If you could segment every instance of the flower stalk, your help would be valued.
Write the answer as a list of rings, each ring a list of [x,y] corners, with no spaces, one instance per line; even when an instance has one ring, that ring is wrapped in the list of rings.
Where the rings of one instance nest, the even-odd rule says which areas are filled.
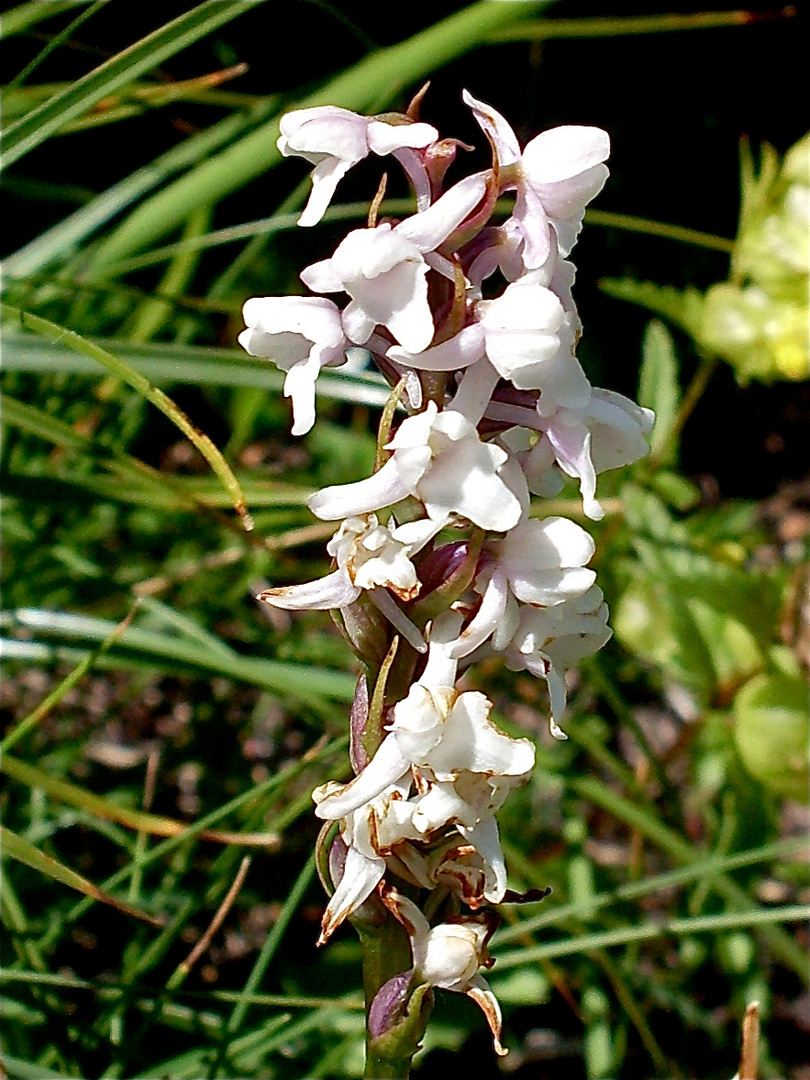
[[[607,610],[589,563],[595,544],[579,524],[551,514],[529,516],[531,498],[556,496],[566,475],[579,481],[585,516],[598,521],[604,512],[596,496],[597,475],[645,455],[653,414],[614,392],[592,387],[574,352],[582,330],[572,294],[575,269],[568,259],[582,225],[586,205],[606,182],[609,136],[595,127],[561,127],[542,133],[522,148],[504,117],[465,91],[463,97],[492,149],[492,168],[447,183],[457,144],[418,118],[420,94],[406,113],[364,117],[329,105],[300,110],[282,118],[279,149],[310,161],[313,187],[299,224],[318,224],[346,172],[365,158],[390,156],[402,166],[415,195],[417,212],[400,220],[378,220],[379,188],[365,228],[351,230],[330,257],[306,267],[299,277],[314,296],[253,298],[245,304],[244,348],[284,369],[295,435],[305,435],[316,421],[316,382],[322,367],[341,369],[350,351],[362,346],[394,389],[380,419],[375,470],[369,477],[319,490],[308,502],[314,515],[337,526],[327,546],[332,571],[316,581],[267,589],[257,599],[279,608],[330,610],[363,667],[350,714],[352,780],[327,782],[314,790],[315,814],[324,821],[317,863],[330,898],[321,923],[321,945],[348,919],[362,939],[367,1017],[367,1077],[406,1077],[422,1039],[436,988],[468,995],[484,1013],[496,1053],[504,1054],[500,1007],[481,971],[493,965],[487,948],[501,904],[521,899],[510,888],[495,816],[507,797],[531,776],[536,751],[530,739],[507,736],[492,719],[492,701],[458,683],[464,669],[487,656],[542,678],[548,685],[550,734],[564,740],[565,671],[608,641]],[[514,193],[514,213],[498,226],[491,220],[502,194]]]

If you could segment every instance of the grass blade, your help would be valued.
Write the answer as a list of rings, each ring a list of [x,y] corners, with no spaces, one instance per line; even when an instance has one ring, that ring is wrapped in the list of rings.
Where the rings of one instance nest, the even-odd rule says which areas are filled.
[[[128,828],[157,836],[179,837],[188,832],[189,826],[174,819],[137,810],[114,802],[26,763],[5,753],[0,761],[0,770],[4,775],[29,787],[42,790],[53,799],[75,806],[104,819],[114,821]],[[198,834],[199,838],[217,843],[253,846],[271,846],[278,840],[274,835],[265,833],[243,833],[206,829]]]
[[[114,339],[84,339],[130,362],[149,382],[238,387],[252,387],[268,391],[280,391],[284,376],[275,366],[248,357],[241,351],[219,348],[150,343],[148,349]],[[3,364],[7,371],[25,371],[40,374],[58,372],[62,373],[93,374],[99,369],[91,357],[70,350],[62,341],[45,341],[24,333],[9,331],[4,334]],[[391,391],[382,378],[370,373],[339,369],[324,369],[318,380],[318,394],[324,397],[358,404],[383,407]]]
[[[90,669],[97,658],[109,649],[131,621],[137,609],[137,601],[128,616],[117,625],[94,652],[90,653],[41,702],[37,707],[10,730],[0,743],[0,771],[3,767],[3,760],[14,745],[46,717],[54,706],[60,702],[67,692],[75,686]]]
[[[27,840],[3,826],[0,826],[3,854],[20,862],[83,894],[92,900],[99,901],[114,907],[126,914],[156,926],[162,926],[161,921],[126,903],[118,900],[70,868],[42,852]]]
[[[683,865],[691,864],[699,856],[690,843],[667,825],[650,814],[594,777],[582,777],[573,781],[572,787],[583,797],[606,810],[618,819],[637,831],[670,855],[677,862]],[[761,928],[763,936],[775,955],[803,977],[806,970],[806,958],[800,946],[779,927],[764,923]],[[745,909],[736,913],[741,917],[759,909],[743,888],[729,878],[721,876],[714,883],[714,889],[735,907]]]
[[[238,481],[222,455],[210,438],[193,425],[187,416],[166,394],[150,383],[147,378],[118,357],[90,341],[69,330],[42,318],[4,305],[4,309],[17,318],[24,327],[28,327],[36,333],[57,339],[71,349],[92,359],[133,388],[162,412],[182,431],[207,461],[229,494],[233,507],[241,519],[246,532],[252,530],[253,524],[247,509],[245,498]]]
[[[39,23],[65,11],[87,4],[91,0],[31,0],[3,13],[0,19],[0,29],[3,37],[10,37],[28,30]]]
[[[228,676],[243,682],[292,696],[296,700],[308,702],[322,710],[333,711],[327,702],[352,702],[356,680],[350,673],[234,654],[230,656],[201,647],[199,643],[177,636],[130,626],[99,662],[100,667],[107,666],[121,654],[131,653],[158,667],[169,661],[169,665]],[[85,646],[104,641],[116,624],[112,621],[38,609],[19,609],[0,615],[0,625],[24,627],[38,635],[55,636],[63,642],[82,642]],[[41,646],[40,641],[6,641],[5,648],[7,655],[32,655],[32,646]]]
[[[702,859],[680,869],[670,871],[621,886],[612,892],[596,893],[585,898],[546,908],[539,913],[522,918],[512,925],[498,930],[494,940],[496,945],[518,940],[524,935],[562,922],[567,919],[587,920],[596,916],[601,909],[612,904],[634,900],[660,893],[676,887],[710,879],[737,869],[799,854],[806,845],[806,839],[799,838],[777,842],[755,849],[724,856],[714,855],[706,859]]]
[[[194,165],[203,158],[218,151],[249,128],[266,119],[276,107],[276,98],[272,97],[244,112],[233,115],[190,137],[103,192],[5,259],[1,267],[8,278],[23,279],[40,272],[51,263],[67,256],[115,216],[176,173]]]
[[[116,55],[8,127],[3,144],[6,168],[63,128],[66,123],[85,112],[102,99],[156,67],[172,56],[263,0],[205,0],[202,4],[183,14]]]
[[[524,947],[498,956],[498,970],[608,947],[655,939],[661,937],[732,931],[747,927],[773,928],[773,923],[806,922],[810,916],[810,905],[785,905],[772,908],[761,908],[751,911],[731,911],[722,914],[661,920],[585,935],[532,947]]]

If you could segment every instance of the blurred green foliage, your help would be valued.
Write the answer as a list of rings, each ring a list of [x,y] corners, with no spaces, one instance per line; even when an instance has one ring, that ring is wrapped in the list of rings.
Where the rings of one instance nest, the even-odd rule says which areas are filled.
[[[780,431],[784,450],[770,456],[743,394],[701,350],[726,358],[742,378],[807,377],[793,360],[709,344],[683,313],[704,308],[728,268],[732,287],[783,297],[785,282],[761,248],[783,223],[794,173],[767,147],[745,173],[740,231],[733,244],[737,145],[742,131],[784,153],[802,134],[784,103],[797,72],[800,18],[751,20],[732,10],[680,15],[539,2],[415,5],[374,26],[358,4],[36,2],[4,10],[6,230],[3,405],[4,734],[3,1063],[9,1078],[358,1077],[363,1071],[359,948],[348,930],[320,953],[314,948],[323,899],[314,877],[312,787],[347,772],[345,719],[355,680],[350,654],[335,630],[317,613],[267,618],[250,599],[264,585],[306,580],[323,571],[326,530],[304,507],[314,488],[363,476],[374,454],[374,417],[386,391],[370,374],[325,373],[318,426],[294,444],[278,375],[233,347],[247,296],[296,290],[299,266],[329,251],[343,223],[361,218],[380,177],[360,167],[320,230],[294,232],[306,185],[293,162],[280,167],[274,139],[281,111],[322,101],[370,112],[401,104],[430,77],[425,117],[473,140],[458,100],[463,85],[501,109],[524,135],[556,123],[602,123],[614,136],[614,178],[580,238],[578,295],[586,328],[582,358],[599,382],[637,395],[659,415],[649,462],[604,478],[608,516],[597,528],[599,578],[613,611],[615,638],[572,687],[568,743],[546,740],[544,691],[492,662],[475,675],[496,701],[504,728],[538,738],[536,776],[504,807],[500,823],[515,888],[553,886],[543,905],[503,906],[491,982],[504,1007],[510,1071],[528,1077],[732,1076],[745,1006],[757,999],[764,1022],[760,1076],[800,1078],[797,1004],[806,970],[808,871],[801,859],[807,790],[807,518],[791,436],[806,387],[758,389],[757,406]],[[457,995],[441,996],[414,1074],[426,1080],[452,1065],[500,1076],[479,1016]],[[624,293],[675,323],[675,333],[597,292],[596,278],[670,281],[669,290]],[[574,489],[537,512],[580,514]],[[235,883],[240,887],[209,942],[203,936]],[[763,54],[780,60],[752,85],[747,73]],[[655,100],[657,124],[639,119],[638,98]],[[256,527],[246,532],[242,497]]]

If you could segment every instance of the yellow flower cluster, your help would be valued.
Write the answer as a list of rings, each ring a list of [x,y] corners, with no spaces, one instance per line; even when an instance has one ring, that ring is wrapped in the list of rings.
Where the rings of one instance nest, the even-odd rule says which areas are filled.
[[[764,146],[759,174],[755,174],[750,159],[743,164],[743,204],[730,281],[711,287],[706,294],[696,335],[702,346],[731,363],[741,381],[786,379],[797,380],[810,378],[810,133],[788,151],[781,163],[772,147]]]

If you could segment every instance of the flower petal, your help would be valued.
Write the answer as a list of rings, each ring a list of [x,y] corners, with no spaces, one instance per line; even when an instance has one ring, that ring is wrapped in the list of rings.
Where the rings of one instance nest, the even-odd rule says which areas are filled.
[[[497,823],[494,816],[490,816],[470,828],[460,825],[459,830],[468,841],[475,846],[485,864],[486,881],[484,893],[485,899],[494,904],[502,902],[507,886],[507,876],[505,862],[500,842]]]
[[[313,495],[308,501],[308,505],[313,514],[324,520],[337,520],[367,513],[395,504],[407,496],[409,492],[398,471],[396,461],[392,458],[376,473],[358,482],[328,487]]]
[[[308,201],[297,223],[301,227],[312,227],[320,222],[331,201],[339,182],[348,171],[360,159],[342,160],[335,158],[328,158],[317,163],[311,174],[312,187]]]
[[[483,1011],[493,1037],[494,1050],[498,1056],[506,1056],[509,1051],[501,1044],[502,1026],[502,1017],[498,1001],[485,979],[481,976],[476,976],[466,993]]]
[[[359,597],[361,590],[353,585],[344,571],[339,569],[320,579],[301,584],[267,589],[257,595],[256,600],[287,610],[325,610],[343,607],[353,602]]]
[[[525,776],[533,768],[535,756],[533,744],[527,739],[514,739],[498,730],[488,718],[492,705],[485,695],[476,691],[469,691],[459,695],[445,722],[441,741],[430,753],[427,763],[438,780],[452,781],[463,771],[502,776]]]
[[[508,585],[506,577],[501,571],[496,571],[491,576],[486,586],[478,611],[454,644],[451,655],[457,658],[461,658],[470,654],[488,639],[499,625],[505,613],[508,593]]]
[[[520,148],[514,131],[502,115],[495,109],[474,97],[466,89],[462,91],[462,99],[471,109],[477,122],[484,132],[494,140],[500,166],[512,164],[520,159]]]
[[[384,875],[386,866],[384,858],[373,859],[366,856],[350,845],[345,860],[343,875],[330,900],[323,917],[318,945],[324,944],[338,926],[367,899]]]
[[[610,156],[610,140],[606,131],[595,127],[572,125],[564,125],[545,131],[531,140],[525,147],[522,158],[524,173],[531,184],[554,184],[569,180],[605,161]]]
[[[474,324],[463,328],[458,334],[442,343],[415,354],[395,345],[389,348],[386,355],[399,363],[418,370],[441,371],[452,371],[464,368],[478,360],[483,355],[484,347],[483,334],[479,325]]]
[[[393,124],[371,118],[368,125],[367,135],[369,148],[376,154],[383,156],[403,148],[424,148],[439,138],[437,128],[424,122]]]
[[[426,210],[411,216],[395,226],[394,233],[409,240],[423,253],[436,250],[476,207],[484,195],[486,190],[484,175],[479,173],[464,178],[446,192]]]
[[[371,761],[361,773],[351,781],[333,792],[319,794],[319,788],[312,794],[317,804],[315,813],[320,819],[335,820],[345,817],[381,793],[384,789],[400,780],[409,768],[409,764],[400,751],[395,737],[389,734],[383,741]]]

